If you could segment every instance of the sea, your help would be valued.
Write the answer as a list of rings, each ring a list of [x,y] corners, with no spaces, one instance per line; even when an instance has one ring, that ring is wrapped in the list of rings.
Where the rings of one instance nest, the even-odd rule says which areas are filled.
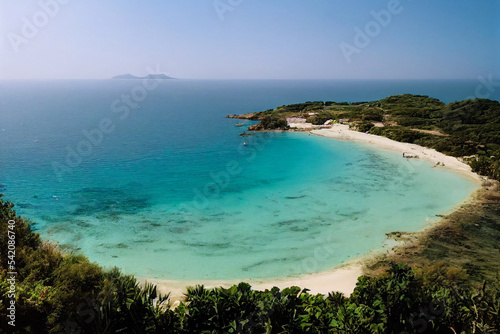
[[[476,96],[499,100],[499,93],[483,86],[482,80],[188,80],[109,80],[0,81],[0,193],[15,204],[17,213],[33,222],[33,227],[41,236],[72,252],[79,253],[107,268],[117,266],[125,273],[144,278],[181,280],[275,278],[328,270],[388,245],[387,233],[394,231],[418,231],[439,220],[437,215],[449,212],[478,187],[466,177],[417,159],[403,159],[399,153],[379,149],[366,145],[299,133],[266,132],[240,136],[254,122],[229,119],[225,115],[262,111],[283,105],[308,101],[369,101],[404,93],[428,95],[448,103]]]

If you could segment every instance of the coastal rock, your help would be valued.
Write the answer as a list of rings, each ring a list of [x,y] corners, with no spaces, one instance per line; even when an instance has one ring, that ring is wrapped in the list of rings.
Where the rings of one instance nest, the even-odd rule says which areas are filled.
[[[263,125],[262,127],[262,123],[258,123],[258,124],[251,125],[248,129],[250,131],[259,131],[264,130]]]
[[[226,118],[237,119],[257,120],[259,119],[259,113],[250,113],[246,114],[238,115],[235,114],[231,115],[227,115]]]

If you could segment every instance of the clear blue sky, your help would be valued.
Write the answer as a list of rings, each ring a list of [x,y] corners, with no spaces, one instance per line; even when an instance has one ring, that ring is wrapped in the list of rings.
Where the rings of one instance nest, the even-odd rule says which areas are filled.
[[[378,28],[372,23],[373,32],[368,45],[358,44],[357,53],[351,54],[349,64],[340,47],[341,43],[355,47],[356,26],[362,30],[374,20],[371,12],[387,9],[392,0],[152,0],[145,1],[115,0],[0,0],[0,79],[105,78],[124,73],[144,75],[147,67],[159,67],[159,71],[178,78],[201,79],[311,79],[476,78],[480,75],[492,74],[496,78],[500,78],[500,1],[496,0],[400,0],[399,12],[391,15],[390,23]],[[62,2],[54,16],[45,15],[40,3]],[[214,7],[215,3],[230,4],[231,9],[221,13],[223,21]],[[40,25],[35,33],[26,28],[27,23]]]

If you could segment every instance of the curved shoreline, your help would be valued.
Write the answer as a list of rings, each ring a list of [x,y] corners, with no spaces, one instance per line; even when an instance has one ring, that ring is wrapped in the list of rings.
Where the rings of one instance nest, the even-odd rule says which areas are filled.
[[[356,131],[350,130],[348,125],[335,125],[330,129],[313,130],[309,133],[316,135],[346,141],[350,141],[373,145],[380,149],[385,149],[395,151],[402,153],[406,153],[431,162],[435,164],[440,163],[445,165],[439,167],[449,169],[473,180],[480,185],[481,181],[481,177],[472,171],[470,166],[460,161],[454,157],[446,155],[435,150],[414,144],[395,141],[385,137],[365,133]]]
[[[251,279],[247,278],[228,280],[170,280],[139,278],[143,282],[149,282],[155,284],[160,292],[164,294],[169,293],[172,301],[182,300],[188,286],[203,285],[207,288],[221,287],[228,288],[241,282],[248,282],[253,289],[260,290],[270,289],[275,286],[281,289],[292,286],[297,286],[308,289],[313,294],[326,294],[333,291],[341,292],[349,296],[355,288],[359,276],[363,275],[363,267],[367,262],[388,249],[388,245],[384,244],[379,248],[328,270],[298,276],[269,279]],[[335,125],[330,129],[312,130],[310,134],[346,141],[351,141],[374,146],[378,149],[385,149],[409,154],[429,161],[435,164],[440,163],[439,167],[448,169],[460,174],[474,181],[478,187],[475,191],[470,194],[467,199],[457,204],[452,211],[471,199],[474,193],[480,188],[482,180],[478,174],[472,172],[471,167],[455,158],[425,147],[414,144],[398,142],[388,138],[350,130],[347,125]],[[425,227],[417,233],[424,231],[429,227]]]

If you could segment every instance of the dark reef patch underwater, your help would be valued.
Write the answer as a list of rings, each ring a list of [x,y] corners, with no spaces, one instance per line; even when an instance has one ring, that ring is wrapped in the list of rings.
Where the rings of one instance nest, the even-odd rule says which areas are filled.
[[[68,215],[81,215],[85,216],[95,214],[105,213],[111,216],[138,212],[147,208],[150,206],[149,201],[144,195],[134,194],[133,189],[129,187],[121,188],[86,188],[70,193],[70,205],[75,208],[73,211],[68,213]]]

